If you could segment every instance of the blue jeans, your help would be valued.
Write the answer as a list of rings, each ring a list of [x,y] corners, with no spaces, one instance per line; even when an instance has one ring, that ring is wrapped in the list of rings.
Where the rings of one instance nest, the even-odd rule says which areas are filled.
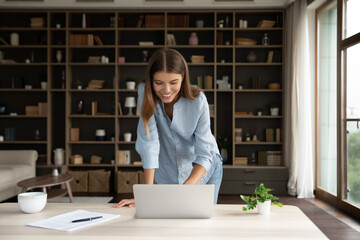
[[[218,161],[216,161],[216,165],[214,171],[212,175],[208,181],[207,184],[213,184],[215,185],[214,198],[214,204],[216,204],[218,199],[219,191],[221,185],[223,173],[222,162],[221,156],[217,155],[218,157]]]

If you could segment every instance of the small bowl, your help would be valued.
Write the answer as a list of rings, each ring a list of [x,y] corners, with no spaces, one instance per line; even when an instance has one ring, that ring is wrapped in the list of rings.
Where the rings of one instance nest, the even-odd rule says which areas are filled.
[[[33,213],[40,212],[45,206],[47,202],[47,193],[41,192],[25,192],[27,193],[22,193],[18,194],[17,199],[18,197],[18,203],[21,210],[26,213]]]

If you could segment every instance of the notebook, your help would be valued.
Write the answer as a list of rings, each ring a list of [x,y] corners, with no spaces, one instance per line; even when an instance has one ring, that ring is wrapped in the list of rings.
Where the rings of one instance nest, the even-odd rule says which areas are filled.
[[[136,217],[139,218],[209,218],[213,216],[214,189],[214,185],[189,185],[167,184],[156,184],[152,185],[144,184],[135,184],[133,187],[136,209]]]

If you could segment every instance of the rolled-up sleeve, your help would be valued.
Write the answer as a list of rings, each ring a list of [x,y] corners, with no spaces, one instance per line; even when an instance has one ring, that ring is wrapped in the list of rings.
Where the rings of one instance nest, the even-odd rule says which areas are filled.
[[[195,152],[196,158],[192,165],[198,164],[204,167],[208,171],[213,163],[213,148],[211,140],[213,137],[210,129],[210,117],[208,105],[205,97],[201,97],[201,113],[194,133],[195,147]]]
[[[142,161],[143,167],[145,169],[159,168],[159,158],[160,146],[157,125],[154,115],[148,120],[148,125],[150,136],[147,135],[141,114],[142,105],[143,101],[145,86],[144,84],[140,84],[138,88],[138,95],[139,111],[140,115],[137,130],[136,150],[140,156]]]

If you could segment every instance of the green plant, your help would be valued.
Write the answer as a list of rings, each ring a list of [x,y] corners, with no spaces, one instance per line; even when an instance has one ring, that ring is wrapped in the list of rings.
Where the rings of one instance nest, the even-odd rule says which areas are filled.
[[[270,105],[270,109],[277,108],[279,108],[279,104],[275,103],[271,103]]]
[[[269,193],[269,192],[273,190],[273,189],[266,188],[262,182],[254,191],[254,193],[250,196],[240,195],[241,199],[247,204],[247,206],[242,208],[243,212],[244,211],[250,210],[256,208],[257,204],[257,202],[259,202],[263,203],[268,200],[278,200],[279,198]],[[280,203],[275,201],[272,201],[271,204],[280,207],[284,206]]]
[[[257,111],[258,112],[263,112],[263,109],[262,108],[258,108]]]
[[[82,82],[80,80],[76,80],[75,85],[77,86],[81,86],[82,88]]]
[[[224,20],[223,19],[219,19],[221,20],[218,20],[217,24],[220,24],[218,25],[223,24],[224,24]]]
[[[227,147],[230,146],[230,140],[228,138],[224,137],[223,137],[220,135],[218,135],[217,140],[217,142],[219,149],[225,148],[225,149],[229,148]]]
[[[125,80],[125,82],[136,82],[136,79],[131,77],[127,77]]]

